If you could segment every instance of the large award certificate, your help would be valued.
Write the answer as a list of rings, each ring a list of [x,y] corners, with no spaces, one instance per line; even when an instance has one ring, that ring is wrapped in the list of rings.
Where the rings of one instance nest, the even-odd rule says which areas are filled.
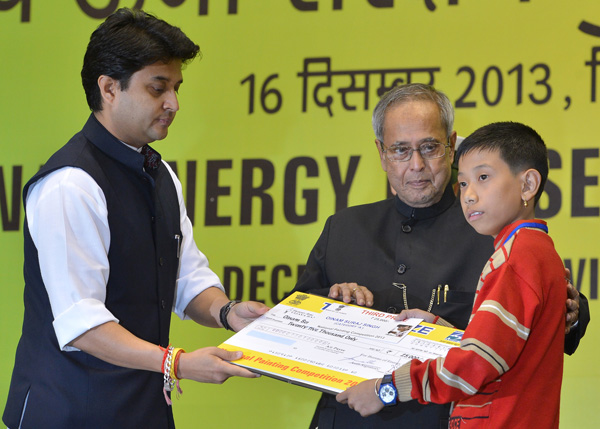
[[[400,322],[394,320],[395,315],[377,311],[313,295],[296,292],[219,346],[227,350],[241,350],[244,354],[243,358],[233,362],[254,372],[325,392],[336,394],[367,379],[379,378],[415,358],[421,360],[445,356],[449,349],[458,345],[463,333],[461,330],[424,323],[421,319],[410,319]]]

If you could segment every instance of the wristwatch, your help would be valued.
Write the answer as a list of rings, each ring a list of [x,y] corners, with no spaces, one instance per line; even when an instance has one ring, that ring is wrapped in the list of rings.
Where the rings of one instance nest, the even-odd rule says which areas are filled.
[[[391,406],[396,405],[397,401],[397,390],[394,385],[392,381],[392,374],[388,374],[383,377],[379,388],[378,395],[384,406]]]
[[[225,329],[233,331],[233,329],[229,324],[227,318],[228,315],[232,307],[237,304],[241,302],[242,301],[236,300],[231,300],[220,309],[219,315],[221,323]]]

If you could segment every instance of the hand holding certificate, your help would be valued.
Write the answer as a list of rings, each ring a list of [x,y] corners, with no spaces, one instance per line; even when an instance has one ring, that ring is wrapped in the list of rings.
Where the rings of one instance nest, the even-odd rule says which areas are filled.
[[[449,349],[459,344],[463,330],[422,323],[421,319],[395,320],[395,315],[337,301],[319,296],[296,292],[219,346],[227,350],[241,350],[244,354],[243,358],[233,362],[250,370],[289,382],[329,393],[336,394],[367,379],[381,377],[414,358],[422,360],[446,355]]]

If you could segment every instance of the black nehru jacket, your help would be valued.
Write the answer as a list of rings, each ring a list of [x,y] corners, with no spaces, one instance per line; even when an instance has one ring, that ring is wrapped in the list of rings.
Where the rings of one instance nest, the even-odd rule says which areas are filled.
[[[82,130],[48,160],[44,167],[24,187],[24,197],[30,185],[45,175],[64,166],[79,167],[89,174],[101,188],[106,198],[110,231],[110,247],[108,256],[110,269],[105,305],[126,329],[136,336],[155,344],[168,346],[171,311],[173,304],[178,266],[178,241],[174,237],[181,234],[179,205],[174,182],[162,162],[152,176],[143,170],[143,156],[120,143],[92,115]],[[27,402],[22,428],[105,428],[109,427],[148,428],[174,428],[172,412],[163,395],[163,376],[159,373],[122,368],[102,361],[84,352],[61,352],[52,326],[53,317],[40,272],[37,251],[25,224],[25,307],[23,331],[19,344],[7,404],[3,418],[8,427],[18,427],[26,397]]]

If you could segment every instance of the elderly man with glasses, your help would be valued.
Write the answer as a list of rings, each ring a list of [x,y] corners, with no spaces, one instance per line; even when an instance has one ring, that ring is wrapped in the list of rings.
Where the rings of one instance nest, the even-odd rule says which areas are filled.
[[[479,275],[493,249],[492,237],[477,234],[466,222],[451,185],[452,165],[457,135],[453,128],[454,113],[451,103],[443,93],[428,85],[409,84],[392,89],[381,98],[373,113],[373,126],[382,167],[396,196],[379,202],[348,208],[330,217],[309,257],[306,269],[293,290],[319,294],[392,313],[411,308],[418,308],[438,315],[463,330],[466,326],[471,312]],[[323,394],[317,408],[310,428],[434,428],[447,427],[449,405],[422,405],[414,401],[382,408],[381,412],[366,418],[336,401],[334,396]],[[589,320],[587,300],[570,285],[566,328],[565,352],[570,354],[575,351]]]

